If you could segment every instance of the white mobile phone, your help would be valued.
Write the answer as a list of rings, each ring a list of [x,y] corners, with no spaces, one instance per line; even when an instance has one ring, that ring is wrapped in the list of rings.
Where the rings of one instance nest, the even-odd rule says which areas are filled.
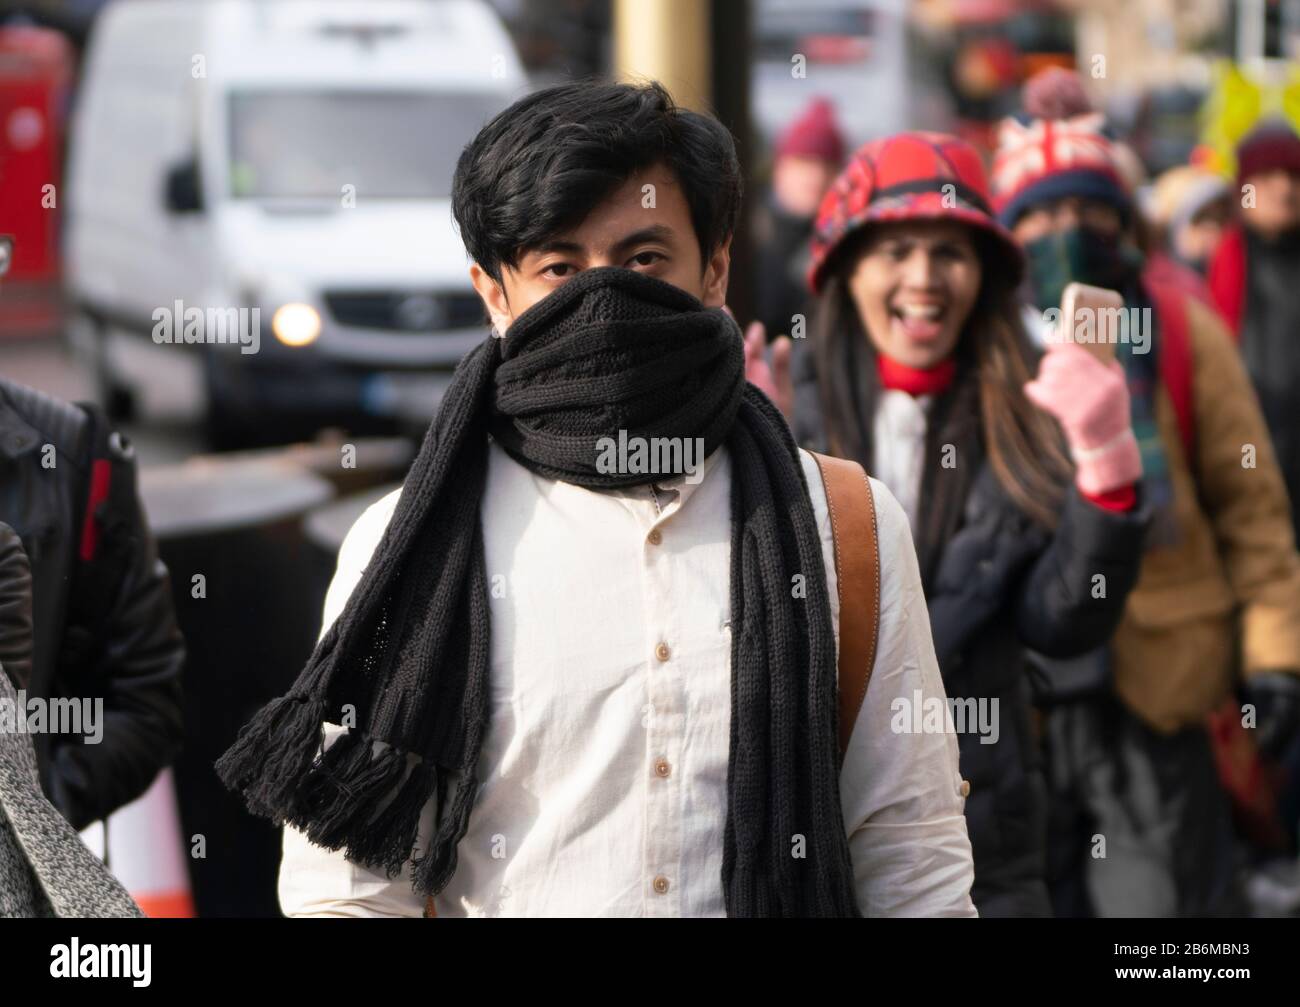
[[[1120,333],[1114,330],[1125,304],[1122,296],[1116,291],[1080,283],[1072,282],[1064,290],[1062,299],[1059,340],[1063,342],[1075,342],[1104,363],[1113,360],[1116,353],[1115,342]]]

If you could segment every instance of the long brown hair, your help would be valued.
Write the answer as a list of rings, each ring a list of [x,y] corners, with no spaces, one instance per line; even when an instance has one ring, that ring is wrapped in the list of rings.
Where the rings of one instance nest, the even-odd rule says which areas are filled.
[[[1015,291],[1006,271],[998,266],[998,247],[973,229],[972,237],[983,268],[980,291],[956,346],[957,388],[966,387],[978,413],[980,442],[998,480],[1013,502],[1028,516],[1046,528],[1055,527],[1072,469],[1057,422],[1029,401],[1022,388],[1034,375],[1036,354],[1020,319]],[[865,230],[836,252],[837,263],[829,272],[814,312],[812,348],[827,444],[831,453],[857,460],[870,471],[873,464],[871,430],[879,388],[875,348],[865,330],[850,293],[848,279],[870,233]]]

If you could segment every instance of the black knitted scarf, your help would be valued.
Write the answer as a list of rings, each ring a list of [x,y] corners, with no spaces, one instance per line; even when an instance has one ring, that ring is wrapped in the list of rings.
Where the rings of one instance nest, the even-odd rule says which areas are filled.
[[[533,473],[598,490],[646,483],[663,476],[610,471],[598,462],[601,438],[701,438],[706,456],[725,442],[732,458],[732,703],[722,883],[730,916],[858,916],[839,791],[835,650],[819,536],[797,452],[785,421],[769,401],[744,379],[742,341],[735,321],[670,284],[613,266],[585,271],[520,315],[503,338],[489,338],[464,359],[428,432],[385,534],[342,612],[322,639],[291,691],[259,712],[215,766],[225,785],[242,794],[251,812],[296,826],[319,845],[395,875],[412,854],[421,808],[436,800],[436,832],[411,865],[414,891],[435,895],[450,881],[476,792],[476,769],[488,721],[490,618],[480,511],[490,437]],[[323,721],[351,727],[321,752]]]

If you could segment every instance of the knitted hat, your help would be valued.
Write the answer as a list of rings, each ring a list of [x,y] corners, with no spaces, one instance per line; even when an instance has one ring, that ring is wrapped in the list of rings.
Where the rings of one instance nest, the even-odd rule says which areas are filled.
[[[996,239],[1002,248],[1001,264],[1012,270],[1014,283],[1023,273],[1023,254],[1008,232],[994,218],[989,204],[987,180],[979,155],[973,146],[951,135],[928,132],[910,132],[870,142],[858,149],[825,195],[814,225],[808,283],[814,293],[819,293],[835,253],[849,235],[874,222],[920,219],[953,220],[965,223]]]
[[[1023,90],[1023,103],[1028,123],[1009,117],[1000,124],[992,175],[993,196],[1000,220],[1009,228],[1029,207],[1069,196],[1092,197],[1114,205],[1126,218],[1132,209],[1132,200],[1112,141],[1103,133],[1104,115],[1092,111],[1079,74],[1059,68],[1050,68],[1030,79]]]
[[[1258,126],[1244,137],[1237,149],[1238,173],[1238,184],[1253,175],[1278,169],[1300,174],[1300,139],[1290,125],[1283,121],[1271,120]]]
[[[789,156],[818,158],[838,166],[844,161],[845,145],[843,137],[836,123],[832,104],[826,98],[815,98],[796,121],[789,125],[778,139],[775,148],[775,157],[779,158]]]
[[[1056,65],[1039,71],[1025,82],[1021,96],[1023,109],[1029,118],[1040,119],[1067,119],[1093,112],[1094,108],[1085,90],[1082,79],[1077,72]]]

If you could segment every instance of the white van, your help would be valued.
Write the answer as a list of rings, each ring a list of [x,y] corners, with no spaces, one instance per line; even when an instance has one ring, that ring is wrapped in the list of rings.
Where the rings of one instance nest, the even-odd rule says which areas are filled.
[[[476,0],[125,0],[107,5],[92,32],[70,141],[66,236],[68,293],[80,333],[90,333],[98,376],[113,408],[122,413],[168,371],[160,355],[201,362],[210,429],[219,441],[280,441],[324,425],[365,423],[366,417],[428,420],[456,362],[486,334],[483,309],[468,280],[466,253],[452,222],[448,196],[459,152],[485,122],[525,92],[526,80],[513,43],[491,7]]]

